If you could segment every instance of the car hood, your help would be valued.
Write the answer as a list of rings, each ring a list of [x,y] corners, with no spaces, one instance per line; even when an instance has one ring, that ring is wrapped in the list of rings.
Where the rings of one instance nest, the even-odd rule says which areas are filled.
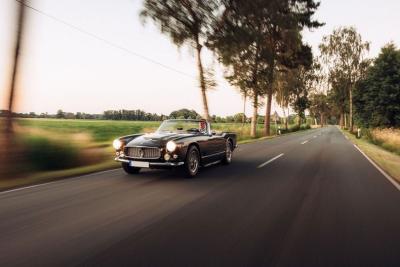
[[[164,146],[168,141],[173,140],[179,139],[192,136],[194,136],[197,134],[179,133],[153,133],[149,134],[145,134],[138,137],[129,142],[126,146],[127,147],[141,146],[158,147]]]

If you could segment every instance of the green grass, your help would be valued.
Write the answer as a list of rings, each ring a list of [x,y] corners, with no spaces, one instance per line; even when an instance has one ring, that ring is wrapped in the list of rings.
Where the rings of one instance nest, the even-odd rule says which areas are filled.
[[[66,134],[67,133],[75,134],[84,132],[90,134],[95,142],[110,141],[117,137],[133,133],[139,133],[145,131],[150,131],[156,129],[160,124],[160,122],[117,121],[95,120],[74,120],[52,119],[18,119],[17,122],[19,125],[34,128]]]

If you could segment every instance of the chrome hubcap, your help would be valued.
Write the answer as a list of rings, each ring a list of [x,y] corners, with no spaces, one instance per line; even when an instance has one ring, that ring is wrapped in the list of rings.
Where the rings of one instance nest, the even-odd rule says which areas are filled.
[[[227,142],[226,149],[226,158],[228,162],[230,162],[232,158],[232,153],[231,146],[229,142]]]
[[[194,150],[193,150],[190,155],[189,160],[189,168],[191,172],[191,173],[195,173],[197,170],[199,161],[198,159],[197,152]]]

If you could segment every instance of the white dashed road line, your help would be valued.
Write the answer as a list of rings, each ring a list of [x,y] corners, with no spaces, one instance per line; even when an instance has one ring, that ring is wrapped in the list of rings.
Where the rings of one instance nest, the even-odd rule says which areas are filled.
[[[285,154],[283,153],[271,159],[264,163],[259,165],[257,168],[261,168],[272,162],[281,157]]]
[[[305,141],[301,143],[302,145],[308,143],[310,141],[308,140]]]

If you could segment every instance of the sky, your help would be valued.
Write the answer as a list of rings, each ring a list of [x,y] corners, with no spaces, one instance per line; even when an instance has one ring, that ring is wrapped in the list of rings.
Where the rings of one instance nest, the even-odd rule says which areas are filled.
[[[143,25],[138,16],[143,0],[32,0],[27,3],[39,11],[27,10],[27,24],[22,52],[22,66],[17,89],[18,100],[15,109],[20,112],[54,113],[59,109],[70,112],[100,113],[109,109],[141,109],[148,112],[168,114],[172,111],[181,108],[187,108],[202,112],[200,93],[197,80],[196,64],[193,51],[185,47],[179,49],[150,22]],[[313,47],[314,53],[318,54],[318,46],[323,36],[331,33],[334,28],[341,26],[355,26],[365,41],[371,41],[370,58],[378,55],[381,47],[391,41],[400,47],[400,21],[399,16],[400,0],[322,0],[321,5],[314,17],[327,25],[311,32],[304,32],[304,40]],[[0,0],[0,109],[5,109],[9,82],[15,20],[14,13],[18,4],[15,0]],[[206,65],[216,69],[217,89],[208,92],[210,114],[221,116],[231,115],[243,111],[243,100],[239,93],[223,79],[223,69],[215,60],[210,52],[204,50],[202,57]],[[246,115],[251,115],[251,102],[246,105]],[[275,104],[272,109],[282,112]],[[72,28],[64,22],[77,28]],[[260,114],[264,112],[261,107]]]

